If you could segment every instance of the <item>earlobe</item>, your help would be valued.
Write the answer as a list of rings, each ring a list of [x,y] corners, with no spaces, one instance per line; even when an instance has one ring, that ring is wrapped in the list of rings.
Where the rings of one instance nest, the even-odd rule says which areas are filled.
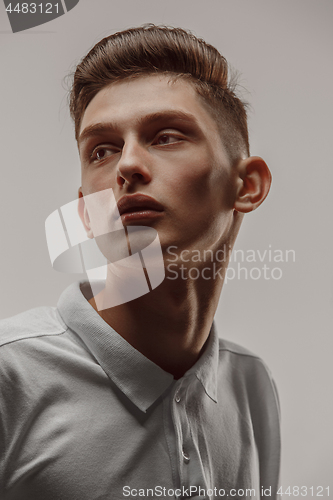
[[[272,179],[270,171],[267,165],[263,159],[257,156],[253,156],[240,161],[236,168],[238,172],[238,185],[239,183],[236,199],[234,205],[234,209],[239,212],[246,213],[253,211],[262,203],[268,194]]]
[[[84,199],[84,196],[82,191],[82,187],[80,187],[78,191],[78,212],[81,220],[86,231],[88,237],[92,239],[94,236],[91,229],[89,216]]]

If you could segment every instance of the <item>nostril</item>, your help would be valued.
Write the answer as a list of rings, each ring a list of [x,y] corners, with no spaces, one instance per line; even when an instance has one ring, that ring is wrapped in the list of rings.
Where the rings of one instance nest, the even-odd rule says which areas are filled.
[[[119,185],[123,186],[126,182],[126,181],[122,176],[118,176],[117,180]]]

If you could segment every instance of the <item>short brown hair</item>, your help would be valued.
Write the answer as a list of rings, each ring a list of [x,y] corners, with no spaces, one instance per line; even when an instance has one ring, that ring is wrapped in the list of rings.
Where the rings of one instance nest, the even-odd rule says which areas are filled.
[[[164,26],[146,25],[141,27],[129,29],[106,37],[96,44],[77,66],[70,95],[70,112],[75,124],[75,134],[77,139],[83,115],[89,103],[100,90],[114,82],[136,76],[163,73],[172,76],[186,79],[192,84],[219,124],[223,143],[231,159],[237,158],[242,154],[249,154],[249,147],[246,106],[236,95],[229,79],[228,63],[222,55],[212,46],[181,28],[169,28]]]

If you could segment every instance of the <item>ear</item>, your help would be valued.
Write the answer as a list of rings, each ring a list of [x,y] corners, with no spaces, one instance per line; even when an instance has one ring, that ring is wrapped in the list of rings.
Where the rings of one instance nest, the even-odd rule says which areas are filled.
[[[84,196],[82,191],[82,187],[80,187],[78,191],[78,212],[81,220],[86,231],[88,237],[92,239],[94,237],[93,233],[91,229],[89,214],[88,213],[84,199]]]
[[[238,176],[238,187],[236,199],[234,205],[234,209],[239,212],[247,213],[256,209],[264,200],[268,194],[272,179],[270,171],[264,160],[256,156],[255,156],[240,160],[237,166]]]

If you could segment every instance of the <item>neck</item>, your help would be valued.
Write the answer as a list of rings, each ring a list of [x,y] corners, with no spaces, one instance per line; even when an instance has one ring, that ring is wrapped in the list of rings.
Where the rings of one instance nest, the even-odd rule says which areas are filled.
[[[206,262],[201,267],[206,267],[205,278],[201,277],[202,268],[196,266],[200,273],[199,279],[183,279],[187,272],[179,273],[177,279],[167,273],[166,277],[163,283],[149,293],[129,302],[111,308],[98,311],[94,297],[89,301],[101,317],[135,348],[149,359],[166,371],[172,374],[177,379],[183,376],[185,372],[193,366],[200,356],[209,335],[222,287],[224,273],[228,262],[218,263],[218,268],[222,270],[215,279],[207,279],[209,267],[212,278],[217,263],[210,262],[208,267]],[[106,284],[105,289],[99,293],[105,296],[108,292]]]

